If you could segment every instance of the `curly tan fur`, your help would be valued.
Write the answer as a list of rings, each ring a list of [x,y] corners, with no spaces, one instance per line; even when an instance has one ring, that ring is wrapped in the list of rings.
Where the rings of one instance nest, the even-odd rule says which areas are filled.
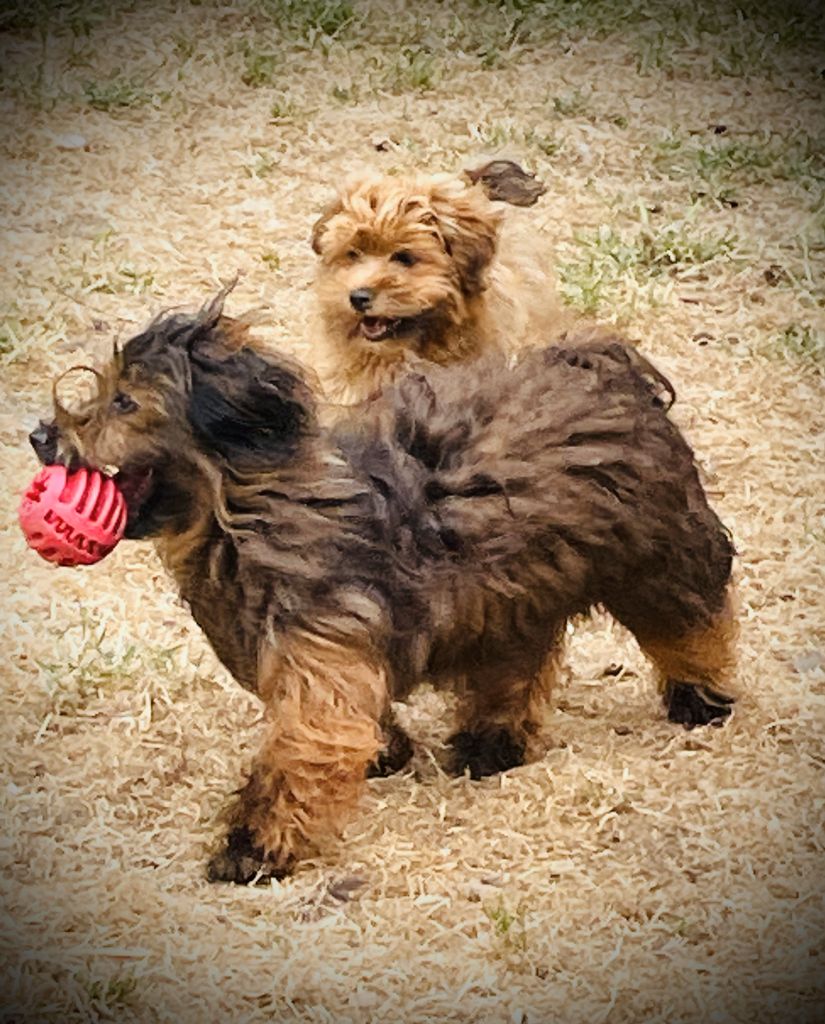
[[[356,404],[370,397],[393,379],[412,360],[421,359],[440,364],[457,363],[494,350],[514,350],[561,327],[563,314],[556,298],[551,268],[536,235],[521,228],[487,197],[483,185],[450,175],[396,177],[372,175],[350,181],[317,221],[312,232],[312,246],[320,258],[316,280],[320,325],[318,358],[328,397],[333,403]]]
[[[452,739],[453,768],[477,777],[521,764],[536,737],[550,677],[541,669],[558,658],[567,620],[600,603],[633,632],[664,675],[663,694],[670,718],[685,725],[718,724],[730,713],[729,685],[735,628],[729,597],[733,544],[704,497],[691,450],[655,395],[671,385],[620,341],[588,347],[587,337],[524,353],[515,364],[493,353],[471,365],[408,373],[377,400],[330,431],[319,426],[312,391],[302,370],[284,358],[239,343],[238,328],[221,315],[222,296],[196,317],[168,316],[131,341],[98,376],[98,392],[81,407],[39,427],[31,437],[41,459],[101,467],[114,461],[129,510],[127,536],[152,537],[198,623],[229,670],[266,703],[266,734],[245,786],[229,810],[227,840],[210,863],[209,878],[245,882],[262,873],[281,875],[339,830],[353,810],[369,766],[397,770],[409,755],[409,743],[388,711],[424,678],[459,690],[459,727]]]

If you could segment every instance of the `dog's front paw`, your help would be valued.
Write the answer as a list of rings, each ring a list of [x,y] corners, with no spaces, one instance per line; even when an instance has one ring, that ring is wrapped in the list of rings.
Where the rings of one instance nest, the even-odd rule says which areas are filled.
[[[668,680],[663,696],[668,718],[672,722],[683,725],[685,729],[709,725],[716,727],[722,726],[731,714],[734,699],[723,694],[705,685],[690,684],[675,680]]]
[[[260,846],[254,842],[253,834],[247,826],[232,828],[227,837],[224,848],[210,859],[207,868],[207,881],[212,882],[228,882],[245,885],[254,880],[265,881],[271,878],[281,879],[290,872],[288,868],[277,867]]]
[[[454,774],[459,775],[469,768],[470,777],[475,780],[523,765],[526,746],[523,740],[518,739],[505,727],[494,727],[473,732],[463,731],[454,734],[448,742],[453,749],[449,767]]]

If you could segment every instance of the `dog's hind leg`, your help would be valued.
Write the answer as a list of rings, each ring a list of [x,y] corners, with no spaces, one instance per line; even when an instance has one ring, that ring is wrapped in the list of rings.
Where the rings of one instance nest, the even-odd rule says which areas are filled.
[[[721,726],[730,715],[734,701],[733,677],[736,660],[735,650],[737,627],[732,605],[732,595],[728,593],[721,609],[707,624],[669,636],[665,622],[654,631],[637,628],[633,630],[643,652],[651,659],[658,671],[660,688],[669,719],[689,729],[702,725]]]
[[[210,860],[208,880],[246,883],[255,878],[282,877],[324,840],[335,836],[351,815],[365,782],[366,772],[381,747],[379,723],[387,704],[386,674],[381,658],[364,644],[351,645],[297,629],[286,636],[277,650],[263,657],[259,690],[267,705],[267,731],[250,776],[228,814],[229,831],[223,849]]]
[[[471,778],[477,779],[522,765],[529,759],[557,673],[558,654],[553,652],[537,672],[516,679],[486,678],[486,674],[473,677],[470,691],[463,694],[459,715],[460,727],[448,742],[452,749],[448,768],[456,775],[468,770]]]

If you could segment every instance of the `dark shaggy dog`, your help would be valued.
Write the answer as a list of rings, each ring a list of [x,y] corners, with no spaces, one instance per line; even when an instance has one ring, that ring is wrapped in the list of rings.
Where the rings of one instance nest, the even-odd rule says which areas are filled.
[[[333,433],[318,428],[311,389],[297,366],[248,346],[238,325],[221,315],[223,294],[195,318],[168,316],[131,340],[97,379],[97,395],[71,414],[57,402],[55,419],[34,431],[32,442],[43,460],[102,467],[116,464],[129,507],[128,537],[151,537],[218,655],[240,683],[258,694],[267,705],[268,730],[247,782],[231,810],[227,843],[210,863],[209,878],[244,882],[259,872],[281,875],[350,816],[369,769],[396,770],[409,757],[409,741],[388,716],[389,700],[405,697],[422,677],[459,684],[461,726],[452,740],[455,770],[477,777],[521,764],[547,694],[546,657],[559,646],[567,620],[599,602],[632,631],[659,670],[669,716],[689,726],[721,721],[728,714],[733,628],[728,589],[733,551],[729,536],[705,500],[692,454],[625,346],[553,347],[527,353],[512,370],[497,356],[472,365],[408,375],[352,424]]]

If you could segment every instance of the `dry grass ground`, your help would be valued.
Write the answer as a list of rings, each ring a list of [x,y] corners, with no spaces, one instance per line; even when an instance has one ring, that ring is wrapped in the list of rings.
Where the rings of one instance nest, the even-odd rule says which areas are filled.
[[[261,0],[34,3],[3,5],[2,309],[0,319],[2,479],[2,822],[0,1020],[9,1021],[456,1022],[564,1023],[817,1022],[825,1020],[825,630],[823,622],[823,410],[825,236],[822,24],[814,5],[706,2],[434,3]],[[667,723],[635,647],[607,621],[581,627],[571,639],[570,676],[547,713],[547,754],[540,762],[479,784],[441,776],[431,754],[444,739],[441,700],[424,692],[407,715],[422,748],[413,773],[374,782],[346,839],[283,883],[261,888],[209,887],[202,872],[225,795],[238,784],[255,744],[260,707],[221,672],[146,545],[127,543],[91,571],[54,570],[27,552],[15,522],[17,497],[35,468],[25,435],[49,403],[49,377],[128,335],[164,306],[199,302],[236,270],[244,272],[230,311],[259,307],[262,334],[308,359],[309,226],[341,175],[352,167],[456,169],[495,151],[520,158],[550,186],[531,216],[555,251],[569,301],[625,326],[677,384],[676,416],[700,454],[709,488],[739,547],[744,698],[726,729],[686,733]]]

